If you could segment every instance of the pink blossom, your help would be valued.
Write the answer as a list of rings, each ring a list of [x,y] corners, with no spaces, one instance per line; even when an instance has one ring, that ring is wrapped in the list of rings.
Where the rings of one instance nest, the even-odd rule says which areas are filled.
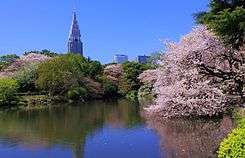
[[[0,72],[0,77],[11,77],[15,75],[17,71],[18,71],[25,66],[29,64],[37,63],[37,64],[45,61],[50,59],[52,58],[45,55],[33,53],[31,53],[29,54],[21,57],[12,63],[11,64],[11,65],[7,67],[7,68]]]
[[[230,72],[230,65],[226,58],[224,58],[229,50],[220,41],[217,37],[204,26],[197,26],[193,31],[182,38],[179,43],[166,43],[167,51],[162,59],[161,66],[156,71],[157,80],[154,85],[154,90],[157,95],[157,99],[155,100],[155,104],[146,109],[150,113],[163,117],[170,117],[189,116],[193,115],[198,116],[211,116],[219,114],[228,108],[231,101],[231,97],[225,93],[221,83],[225,78],[225,74]],[[237,70],[238,75],[244,76],[245,70],[241,71],[244,65]],[[234,52],[235,56],[239,58],[238,52]],[[221,72],[226,73],[222,76]]]
[[[156,75],[157,71],[158,70],[147,70],[145,71],[139,75],[138,79],[144,84],[148,84],[152,85],[156,82],[157,78],[157,73]]]
[[[105,67],[104,72],[104,73],[107,78],[108,79],[113,82],[116,83],[118,83],[120,80],[122,76],[123,70],[123,69],[121,64],[112,64],[114,65],[109,65]]]

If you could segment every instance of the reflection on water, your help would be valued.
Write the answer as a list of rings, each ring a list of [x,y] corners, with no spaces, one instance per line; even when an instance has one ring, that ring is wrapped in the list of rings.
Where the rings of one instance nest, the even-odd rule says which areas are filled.
[[[42,111],[22,112],[16,112],[5,114],[0,117],[0,157],[11,158],[17,155],[22,158],[33,157],[41,158],[48,157],[53,158],[68,157],[74,157],[78,158],[87,157],[103,157],[107,158],[112,157],[138,157],[144,154],[150,158],[160,154],[158,147],[159,145],[157,137],[152,130],[144,128],[144,124],[139,114],[139,108],[137,104],[130,103],[124,100],[114,102],[106,102],[98,101],[86,104],[87,105],[67,106]],[[120,150],[125,153],[121,155]],[[139,151],[143,149],[143,152]]]
[[[0,157],[9,158],[17,157],[20,158],[68,158],[72,157],[77,158],[135,158],[139,157],[146,158],[157,158],[198,157],[214,157],[214,153],[221,139],[229,132],[232,127],[232,122],[228,117],[221,120],[211,121],[201,121],[181,120],[165,121],[162,123],[153,119],[147,119],[147,125],[140,115],[140,110],[137,104],[130,103],[124,100],[113,102],[107,102],[97,101],[83,105],[66,106],[39,111],[25,112],[14,112],[0,115]],[[152,129],[145,127],[147,126],[153,127]]]
[[[160,120],[149,119],[148,123],[151,127],[155,129],[160,136],[161,142],[161,147],[164,152],[164,157],[171,158],[179,158],[177,157],[186,158],[210,158],[217,157],[217,150],[220,143],[233,128],[233,123],[231,118],[225,116],[221,119],[206,120],[196,119],[177,119],[167,120],[169,119],[158,121]]]

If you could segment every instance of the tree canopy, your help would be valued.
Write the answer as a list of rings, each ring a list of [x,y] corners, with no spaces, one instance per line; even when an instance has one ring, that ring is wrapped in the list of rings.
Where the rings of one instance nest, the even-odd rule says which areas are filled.
[[[196,14],[195,15],[195,16],[197,23],[204,24],[206,25],[213,31],[222,39],[224,43],[231,46],[235,49],[238,49],[244,44],[245,40],[244,41],[245,33],[245,4],[244,0],[211,0],[210,5],[209,3],[210,10],[208,11],[200,12]]]

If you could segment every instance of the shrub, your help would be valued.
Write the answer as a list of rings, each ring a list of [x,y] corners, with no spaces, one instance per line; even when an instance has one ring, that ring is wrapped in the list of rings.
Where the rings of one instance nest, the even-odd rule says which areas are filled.
[[[69,99],[74,100],[80,100],[84,99],[88,97],[88,93],[86,89],[82,87],[74,87],[76,88],[72,88],[72,89],[68,91],[67,95]]]
[[[234,130],[233,131],[232,133],[228,135],[228,139],[227,137],[221,144],[218,153],[218,157],[221,158],[240,158],[245,157],[245,128],[238,128]]]
[[[135,62],[127,62],[122,65],[123,67],[123,73],[122,78],[119,84],[120,84],[120,92],[124,94],[126,94],[133,90],[137,91],[140,87],[140,80],[138,78],[141,73],[146,70],[151,68],[150,66],[146,64],[142,64]]]
[[[149,101],[153,100],[154,98],[154,92],[152,90],[153,86],[152,88],[152,85],[150,85],[146,84],[146,85],[141,86],[139,90],[138,91],[138,99],[142,101],[144,100]]]
[[[81,80],[80,78],[81,86],[82,84],[84,88],[85,86],[88,91],[88,97],[90,98],[94,98],[101,99],[103,96],[104,95],[102,81],[99,82],[93,79],[86,77],[81,77]]]
[[[245,108],[238,108],[234,111],[235,121],[236,119],[236,124],[237,124],[240,126],[238,127],[245,128]]]
[[[43,63],[40,65],[37,71],[37,77],[38,75],[36,82],[37,87],[48,92],[49,92],[50,95],[62,95],[66,93],[71,87],[78,86],[79,82],[79,79],[83,73],[86,68],[85,63],[86,65],[86,59],[79,55],[75,55],[69,54],[62,56],[53,58],[53,59]]]
[[[46,62],[42,63],[39,67],[37,71],[37,79],[36,83],[37,87],[48,92],[49,92],[50,95],[64,95],[73,87],[77,87],[84,86],[84,82],[82,81],[82,77],[94,78],[99,74],[102,72],[102,67],[100,63],[96,61],[89,61],[91,60],[85,58],[80,55],[71,54],[67,54],[65,55],[56,57]]]
[[[104,95],[106,97],[117,97],[118,95],[118,86],[112,82],[110,81],[104,81],[103,85]]]
[[[223,141],[220,145],[218,152],[218,157],[221,158],[236,158],[245,157],[245,109],[241,108],[239,108],[234,111],[235,120],[238,125],[238,128],[234,129],[232,133],[225,139]]]
[[[16,73],[15,78],[17,81],[21,92],[24,92],[31,91],[35,90],[35,83],[37,76],[37,71],[38,65],[36,64],[31,64],[26,66]]]
[[[101,63],[98,61],[88,61],[88,68],[86,69],[87,71],[86,70],[86,75],[92,78],[96,78],[97,76],[101,74],[103,69]]]
[[[4,78],[0,79],[0,104],[1,106],[5,105],[9,105],[12,104],[15,100],[16,102],[16,94],[18,89],[18,85],[16,80],[7,78]]]
[[[129,91],[126,96],[126,98],[132,101],[136,101],[138,98],[138,91],[134,90],[130,91]]]

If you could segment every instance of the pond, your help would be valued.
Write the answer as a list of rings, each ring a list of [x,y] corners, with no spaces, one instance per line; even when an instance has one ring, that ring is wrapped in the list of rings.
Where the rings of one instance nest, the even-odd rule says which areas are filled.
[[[221,119],[213,120],[167,120],[159,122],[153,119],[147,119],[143,116],[139,105],[125,100],[119,100],[110,102],[98,101],[79,105],[65,106],[43,110],[23,112],[10,112],[0,115],[0,155],[4,158],[92,158],[179,158],[177,157],[199,158],[216,157],[216,151],[219,143],[230,131],[233,127],[232,121],[228,116]]]

